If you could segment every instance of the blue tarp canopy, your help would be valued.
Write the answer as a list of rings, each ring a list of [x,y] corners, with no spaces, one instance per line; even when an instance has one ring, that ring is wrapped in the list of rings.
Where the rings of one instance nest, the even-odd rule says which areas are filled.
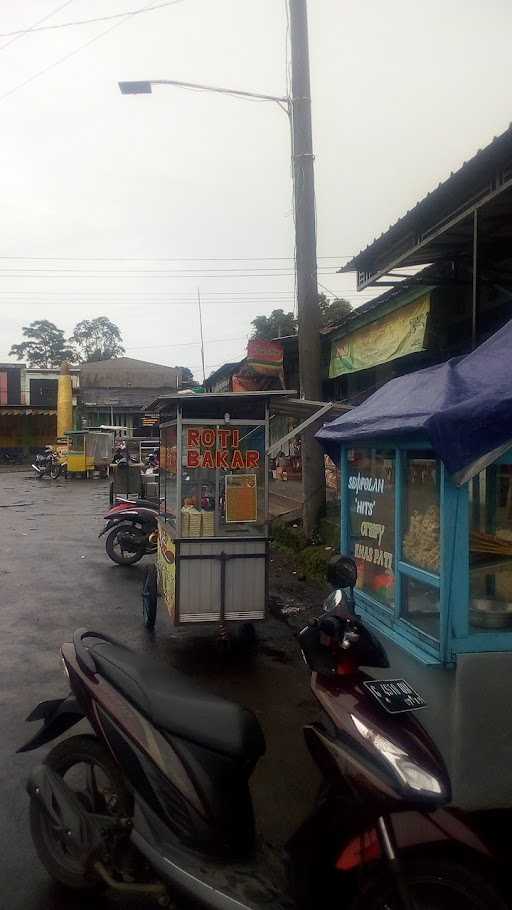
[[[471,353],[390,381],[359,406],[325,426],[316,434],[330,455],[337,461],[339,446],[349,444],[371,444],[389,437],[402,440],[426,437],[457,482],[463,483],[498,457],[512,445],[512,320]]]

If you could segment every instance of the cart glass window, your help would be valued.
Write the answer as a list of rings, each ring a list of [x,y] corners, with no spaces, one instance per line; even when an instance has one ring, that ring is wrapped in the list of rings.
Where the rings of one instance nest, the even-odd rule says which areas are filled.
[[[182,434],[181,517],[181,537],[219,537],[262,536],[266,533],[265,477],[265,426],[242,424],[184,424]]]
[[[438,459],[432,456],[432,452],[418,452],[408,452],[405,457],[404,500],[402,559],[410,565],[438,575],[440,562],[440,464]]]
[[[177,500],[177,429],[175,425],[161,429],[160,458],[160,495],[162,497],[161,508],[167,521],[176,531]]]
[[[470,627],[475,631],[512,629],[512,464],[494,464],[472,479],[469,490],[470,528]]]
[[[355,558],[358,568],[358,588],[391,609],[394,603],[395,571],[395,451],[375,449],[355,449],[348,452],[348,485],[350,552]]]
[[[431,586],[414,578],[403,576],[401,584],[402,599],[401,610],[401,618],[429,637],[438,640],[440,629],[440,592],[438,587]]]

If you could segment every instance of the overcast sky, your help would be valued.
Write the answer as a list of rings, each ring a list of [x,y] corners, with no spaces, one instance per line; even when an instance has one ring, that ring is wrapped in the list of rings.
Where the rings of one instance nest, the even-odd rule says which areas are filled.
[[[293,229],[288,126],[285,114],[273,103],[248,102],[167,87],[156,88],[152,96],[121,97],[117,80],[175,78],[280,95],[286,93],[287,54],[285,0],[183,0],[175,5],[129,18],[0,39],[0,307],[0,361],[6,360],[11,343],[21,341],[21,327],[34,319],[49,318],[69,334],[78,320],[106,314],[120,326],[128,355],[161,363],[189,365],[200,377],[196,288],[203,298],[207,372],[242,355],[252,318],[278,307],[293,309]],[[334,270],[504,129],[512,118],[511,3],[507,0],[350,0],[309,0],[310,42],[318,220],[319,280],[326,288],[359,304],[369,295],[356,295],[352,276],[336,276]],[[1,5],[0,33],[29,28],[55,10],[45,26],[156,5],[163,0],[19,0]]]

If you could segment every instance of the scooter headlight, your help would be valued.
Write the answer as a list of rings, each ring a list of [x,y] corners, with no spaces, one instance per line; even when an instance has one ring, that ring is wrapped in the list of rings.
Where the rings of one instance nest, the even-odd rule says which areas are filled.
[[[436,777],[413,761],[403,749],[377,732],[371,729],[356,716],[352,714],[351,718],[359,734],[372,745],[389,764],[399,777],[411,790],[424,795],[441,795],[443,791],[441,783]]]
[[[322,608],[324,612],[328,612],[336,608],[342,603],[343,599],[343,594],[341,589],[336,589],[330,593],[323,603]]]

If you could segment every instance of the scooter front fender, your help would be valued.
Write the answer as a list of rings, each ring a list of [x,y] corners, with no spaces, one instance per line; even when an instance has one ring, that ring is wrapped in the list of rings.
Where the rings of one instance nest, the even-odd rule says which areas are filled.
[[[84,713],[74,696],[70,694],[65,698],[51,700],[40,703],[27,718],[27,722],[32,722],[38,720],[43,720],[43,726],[30,740],[17,750],[18,753],[31,751],[57,738],[85,717]]]

